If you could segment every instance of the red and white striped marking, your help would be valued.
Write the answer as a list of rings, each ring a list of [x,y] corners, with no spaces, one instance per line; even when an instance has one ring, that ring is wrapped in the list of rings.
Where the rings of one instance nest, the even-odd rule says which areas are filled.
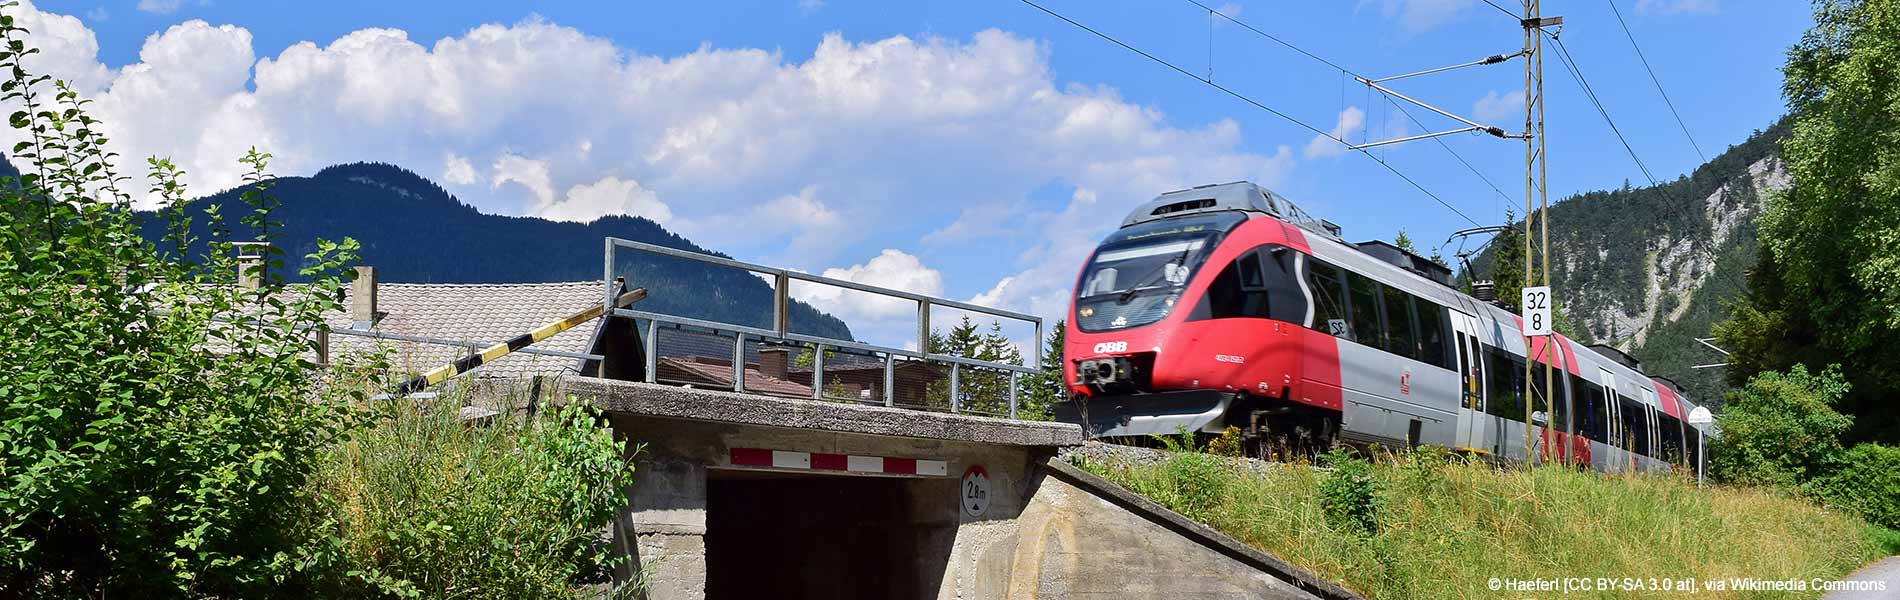
[[[798,470],[825,471],[893,475],[947,476],[947,461],[939,460],[800,452],[751,448],[732,448],[729,452],[731,466]]]

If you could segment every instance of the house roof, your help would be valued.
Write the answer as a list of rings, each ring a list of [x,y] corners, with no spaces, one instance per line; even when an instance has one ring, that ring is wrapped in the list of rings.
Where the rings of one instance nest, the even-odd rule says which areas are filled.
[[[560,319],[603,301],[602,283],[598,281],[514,284],[448,284],[380,283],[377,289],[377,318],[371,331],[484,344],[498,343]],[[436,344],[336,334],[330,336],[332,360],[349,352],[359,352],[377,347],[393,348],[392,366],[401,371],[422,372],[472,354],[479,349]],[[579,369],[581,359],[514,352],[469,371],[472,376],[510,378],[571,373]],[[588,322],[534,344],[532,348],[581,353],[589,352],[598,322]],[[333,329],[351,329],[353,324],[347,300],[340,311],[326,312],[323,320]]]
[[[657,360],[658,378],[662,381],[692,383],[725,388],[732,387],[732,368],[730,359],[724,361],[703,357],[678,358],[674,357],[662,357]],[[749,364],[745,368],[745,389],[750,392],[797,397],[810,397],[813,391],[810,386],[766,375],[757,366]]]

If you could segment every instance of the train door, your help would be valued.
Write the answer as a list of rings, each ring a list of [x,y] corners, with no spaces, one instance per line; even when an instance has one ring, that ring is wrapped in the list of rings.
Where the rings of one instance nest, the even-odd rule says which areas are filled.
[[[1491,446],[1486,434],[1485,381],[1483,369],[1483,356],[1477,334],[1477,321],[1474,317],[1452,310],[1452,322],[1455,333],[1460,376],[1460,396],[1454,447],[1461,451],[1488,452]]]
[[[1624,450],[1627,446],[1621,413],[1621,408],[1616,391],[1616,382],[1614,374],[1606,369],[1599,368],[1599,381],[1605,391],[1600,400],[1608,424],[1605,457],[1602,470],[1606,472],[1621,470],[1626,461]]]

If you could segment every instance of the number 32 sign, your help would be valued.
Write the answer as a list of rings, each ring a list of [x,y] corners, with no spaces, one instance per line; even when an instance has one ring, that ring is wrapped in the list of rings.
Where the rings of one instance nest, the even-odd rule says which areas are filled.
[[[1550,287],[1545,286],[1523,288],[1520,302],[1523,332],[1526,337],[1547,336],[1552,333],[1552,312]]]

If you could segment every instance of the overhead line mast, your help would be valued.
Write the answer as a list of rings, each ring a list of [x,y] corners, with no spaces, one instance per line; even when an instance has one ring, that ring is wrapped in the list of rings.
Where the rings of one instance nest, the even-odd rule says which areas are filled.
[[[1562,16],[1545,18],[1540,15],[1540,0],[1525,0],[1525,15],[1521,22],[1525,37],[1526,68],[1525,77],[1525,112],[1526,172],[1525,205],[1526,215],[1537,215],[1542,257],[1541,284],[1548,291],[1550,284],[1550,266],[1547,192],[1545,186],[1547,163],[1544,123],[1544,105],[1542,65],[1542,28],[1548,25],[1562,25]],[[1531,334],[1519,327],[1523,334],[1527,359],[1525,369],[1525,426],[1524,443],[1527,464],[1536,464],[1538,455],[1533,440],[1535,387],[1533,383],[1534,369],[1539,357],[1533,356]],[[1550,357],[1544,357],[1544,383],[1546,414],[1543,439],[1551,440],[1557,414]],[[1524,272],[1527,278],[1533,273],[1532,236],[1525,235]],[[1549,353],[1554,345],[1547,335],[1542,352]],[[1537,197],[1539,211],[1532,212],[1532,202],[1534,193]]]

